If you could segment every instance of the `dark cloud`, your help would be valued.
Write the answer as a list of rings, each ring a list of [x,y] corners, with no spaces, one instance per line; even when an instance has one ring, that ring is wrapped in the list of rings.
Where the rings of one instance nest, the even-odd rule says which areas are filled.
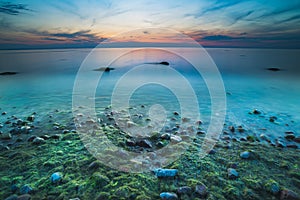
[[[244,39],[244,37],[235,37],[224,35],[209,35],[204,37],[200,40],[214,41],[229,40]]]
[[[23,4],[15,4],[8,2],[1,2],[0,5],[0,13],[3,13],[11,15],[18,15],[22,13],[24,12],[22,11],[33,11],[29,9],[28,10],[27,5]]]

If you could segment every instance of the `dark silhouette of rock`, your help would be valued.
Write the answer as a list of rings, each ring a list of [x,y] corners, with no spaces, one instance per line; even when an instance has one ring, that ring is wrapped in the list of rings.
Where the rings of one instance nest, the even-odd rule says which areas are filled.
[[[272,67],[271,68],[267,68],[267,70],[272,71],[280,71],[281,69],[280,68]]]
[[[100,67],[102,68],[94,69],[94,71],[99,71],[110,72],[110,71],[115,69],[116,68],[106,67]]]
[[[167,65],[168,67],[169,63],[165,61],[161,61],[163,62],[157,63],[163,65]]]
[[[0,75],[15,75],[19,73],[17,72],[4,72],[0,73]]]

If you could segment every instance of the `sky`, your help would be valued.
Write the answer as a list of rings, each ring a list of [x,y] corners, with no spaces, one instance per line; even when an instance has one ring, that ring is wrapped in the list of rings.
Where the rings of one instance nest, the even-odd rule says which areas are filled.
[[[52,0],[48,1],[32,0],[0,0],[0,49],[48,48],[94,47],[100,43],[117,35],[124,35],[128,32],[145,29],[144,36],[148,35],[147,28],[165,28],[179,32],[190,37],[205,47],[234,47],[257,48],[300,48],[300,0],[198,0],[70,0]],[[153,42],[141,37],[136,41],[134,36],[130,41],[125,39],[121,42],[125,46],[134,43],[149,43]],[[162,32],[160,42],[166,44],[174,42],[171,37],[164,37]]]

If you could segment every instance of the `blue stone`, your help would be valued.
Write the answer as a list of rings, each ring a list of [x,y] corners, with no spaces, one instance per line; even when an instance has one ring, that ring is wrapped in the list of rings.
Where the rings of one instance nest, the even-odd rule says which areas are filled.
[[[162,192],[160,195],[160,197],[164,200],[178,200],[178,196],[174,193],[168,192]]]
[[[28,193],[32,192],[33,189],[28,185],[27,184],[23,186],[20,188],[20,193],[23,194],[30,194]]]
[[[239,174],[236,170],[232,168],[228,168],[227,172],[228,170],[228,177],[231,179],[236,179],[239,175]]]
[[[248,159],[250,156],[250,152],[246,151],[245,151],[241,153],[240,156],[240,157],[244,159]]]
[[[154,172],[156,176],[160,178],[161,177],[173,177],[177,175],[178,174],[178,170],[176,169],[164,169],[158,168],[160,169],[155,169]]]
[[[52,183],[56,183],[60,181],[62,178],[62,177],[61,173],[57,172],[56,172],[52,174],[50,178],[50,179]]]

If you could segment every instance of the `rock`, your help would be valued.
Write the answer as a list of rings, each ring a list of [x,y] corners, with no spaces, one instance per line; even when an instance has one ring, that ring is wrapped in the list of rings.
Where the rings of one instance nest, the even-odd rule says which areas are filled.
[[[78,198],[74,198],[68,200],[80,200],[80,198],[76,197]]]
[[[179,113],[175,111],[172,113],[176,116],[179,116]]]
[[[235,130],[234,126],[229,126],[228,128],[231,132],[235,132]]]
[[[297,149],[299,147],[295,144],[287,144],[286,147],[288,148],[292,148]]]
[[[66,129],[61,132],[64,134],[71,133],[69,132],[71,131]]]
[[[300,143],[300,137],[299,136],[294,138],[294,142]]]
[[[7,75],[15,75],[19,73],[17,72],[1,72],[0,75],[6,76]]]
[[[34,190],[29,186],[31,185],[27,185],[27,184],[23,186],[20,188],[20,193],[23,194],[29,194]]]
[[[295,135],[293,134],[288,134],[284,136],[287,140],[291,140],[295,139]]]
[[[23,195],[18,196],[17,200],[30,200],[31,199],[31,195],[27,194],[23,194]]]
[[[161,135],[161,139],[171,140],[170,139],[171,137],[169,133],[165,133]]]
[[[281,191],[280,194],[280,200],[300,200],[299,194],[298,196],[295,192],[294,192],[290,190],[285,189]]]
[[[199,185],[196,185],[195,188],[195,195],[201,198],[205,198],[206,197],[208,193],[207,191],[207,187],[203,184]]]
[[[166,177],[174,177],[178,174],[178,170],[176,169],[165,169],[159,168],[154,170],[154,174],[159,178]]]
[[[273,180],[269,180],[265,185],[266,190],[271,193],[275,195],[279,193],[280,189],[280,188],[279,184],[275,181]]]
[[[132,140],[128,139],[127,141],[126,139],[126,145],[129,146],[136,146],[136,143]]]
[[[242,126],[238,126],[238,129],[237,127],[238,132],[242,133],[246,131],[245,130]]]
[[[33,135],[31,136],[27,139],[28,142],[32,142],[37,136]]]
[[[6,198],[5,200],[17,200],[18,198],[19,197],[15,194],[13,195],[12,195]]]
[[[231,168],[228,168],[227,170],[229,179],[234,179],[238,178],[239,174],[238,173],[235,169]]]
[[[240,157],[244,159],[248,159],[250,156],[250,152],[249,151],[245,151],[241,153],[240,156]]]
[[[277,147],[281,147],[282,148],[286,147],[286,144],[282,141],[278,140],[276,143]]]
[[[168,66],[170,64],[168,62],[164,61],[161,62],[157,64],[159,64]]]
[[[178,196],[174,193],[168,192],[164,192],[160,193],[160,196],[162,200],[178,200]]]
[[[266,70],[272,71],[277,72],[275,71],[280,71],[282,69],[275,67],[271,67],[266,69]]]
[[[62,179],[62,174],[60,172],[56,172],[52,174],[50,178],[50,181],[53,183],[57,183],[61,181]]]
[[[14,194],[19,188],[16,184],[14,184],[12,185],[11,186],[11,190]]]
[[[23,134],[27,134],[31,131],[31,127],[29,126],[23,126],[20,128],[20,132]]]
[[[142,140],[136,143],[138,146],[146,148],[152,148],[152,145],[150,141],[145,139],[146,140]]]
[[[55,135],[51,135],[50,138],[53,139],[60,139],[60,135],[58,134],[53,134]]]
[[[170,139],[171,139],[172,142],[176,142],[177,143],[182,141],[182,138],[179,136],[175,135],[171,135]]]
[[[0,139],[5,140],[10,140],[12,137],[10,133],[4,133],[0,135]]]
[[[177,194],[181,195],[186,194],[191,194],[192,192],[192,188],[188,186],[182,186],[184,187],[179,187],[177,190]]]
[[[260,112],[262,111],[260,111],[256,109],[255,108],[252,112],[252,113],[257,115],[262,113]]]
[[[41,138],[44,138],[42,139],[47,140],[51,138],[49,135],[42,135]]]
[[[37,145],[39,145],[45,143],[45,140],[43,138],[39,137],[35,137],[32,142],[32,144]]]
[[[212,149],[207,153],[211,155],[212,155],[216,153],[216,150]]]
[[[36,116],[32,115],[27,117],[27,121],[32,122],[34,121],[35,117]]]
[[[1,116],[2,115],[6,115],[7,113],[6,112],[2,112]]]
[[[270,122],[275,122],[276,119],[277,121],[277,117],[275,116],[271,116],[269,119]]]

